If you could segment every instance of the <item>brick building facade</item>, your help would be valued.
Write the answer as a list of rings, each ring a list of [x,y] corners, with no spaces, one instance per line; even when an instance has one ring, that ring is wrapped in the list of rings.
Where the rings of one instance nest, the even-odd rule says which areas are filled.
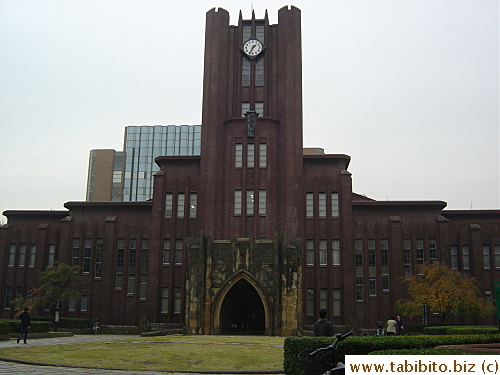
[[[359,327],[372,328],[377,318],[392,316],[394,303],[406,294],[400,277],[415,273],[417,264],[436,259],[478,279],[485,296],[493,299],[494,281],[500,281],[500,211],[445,211],[446,203],[441,201],[376,201],[353,192],[348,155],[304,153],[302,137],[301,14],[295,6],[279,9],[277,24],[269,24],[268,18],[243,20],[241,14],[236,26],[229,25],[229,13],[221,8],[207,11],[204,70],[201,154],[196,156],[161,156],[155,159],[161,170],[154,175],[153,199],[145,202],[67,202],[65,211],[5,211],[9,223],[0,228],[0,251],[2,318],[13,317],[15,312],[8,302],[38,283],[37,272],[59,261],[83,266],[85,285],[80,288],[84,298],[76,303],[63,303],[62,316],[100,318],[102,323],[136,325],[143,317],[155,322],[183,323],[190,333],[213,334],[228,332],[233,323],[247,326],[255,315],[258,332],[273,335],[301,335],[304,326],[315,322],[318,308],[327,307],[334,324],[354,323]]]

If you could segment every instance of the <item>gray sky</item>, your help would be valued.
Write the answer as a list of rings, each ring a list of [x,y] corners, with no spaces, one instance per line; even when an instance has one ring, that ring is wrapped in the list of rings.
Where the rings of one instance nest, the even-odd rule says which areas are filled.
[[[302,10],[304,129],[304,147],[324,147],[326,152],[350,155],[354,191],[379,200],[445,200],[451,209],[499,209],[499,2],[495,0],[297,0],[293,4]],[[287,4],[280,0],[195,0],[191,1],[147,0],[0,0],[0,212],[12,209],[62,209],[65,201],[85,200],[89,150],[100,148],[122,149],[124,127],[128,125],[200,124],[202,84],[205,12],[215,6],[227,8],[235,25],[241,8],[244,18],[250,18],[252,5],[259,19],[267,8],[271,23],[276,23],[278,9]]]

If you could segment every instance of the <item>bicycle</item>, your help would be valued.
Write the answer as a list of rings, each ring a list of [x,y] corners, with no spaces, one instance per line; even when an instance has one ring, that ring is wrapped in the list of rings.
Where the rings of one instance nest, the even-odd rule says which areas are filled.
[[[336,361],[337,344],[341,341],[352,335],[352,331],[343,334],[337,334],[335,342],[330,345],[313,350],[309,348],[301,352],[298,356],[306,375],[311,375],[332,374],[338,375],[345,374],[345,367],[343,363]]]
[[[92,329],[93,329],[93,333],[95,334],[99,334],[101,333],[101,329],[99,321],[96,317],[94,320],[94,321]]]

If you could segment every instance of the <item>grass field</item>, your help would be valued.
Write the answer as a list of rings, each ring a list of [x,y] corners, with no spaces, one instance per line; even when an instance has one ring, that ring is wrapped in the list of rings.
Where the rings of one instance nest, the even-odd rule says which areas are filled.
[[[17,346],[0,350],[0,356],[9,358],[64,365],[140,370],[197,371],[201,370],[224,371],[236,371],[243,370],[248,371],[283,370],[283,346],[284,338],[280,337],[258,336],[175,336],[141,337],[123,340],[118,336],[115,340],[62,345],[28,346]]]

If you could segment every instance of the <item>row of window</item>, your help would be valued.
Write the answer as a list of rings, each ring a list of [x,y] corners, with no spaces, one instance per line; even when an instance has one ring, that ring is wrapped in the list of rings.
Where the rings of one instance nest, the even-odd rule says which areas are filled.
[[[256,86],[264,86],[264,58],[261,58],[256,61],[250,61],[244,56],[242,56],[242,86],[251,86],[252,67],[253,68],[254,84]],[[255,24],[255,37],[263,43],[265,38],[264,31],[264,24]],[[243,25],[242,39],[242,43],[246,42],[252,35],[252,28],[251,24]]]
[[[461,245],[460,247],[456,245],[452,245],[450,249],[451,255],[451,266],[454,270],[459,268],[459,259],[461,259],[461,269],[467,270],[470,269],[470,254],[468,245]],[[500,244],[494,244],[493,247],[493,257],[491,257],[491,247],[488,245],[483,245],[482,248],[483,268],[486,269],[492,269],[490,268],[500,269]],[[493,265],[491,262],[493,259]]]
[[[182,193],[177,193],[176,210],[175,214],[177,218],[182,219],[186,217],[192,219],[196,218],[197,210],[197,192],[192,192],[188,194]],[[166,193],[165,214],[165,218],[169,219],[174,216],[174,193]]]
[[[248,143],[246,145],[246,159],[245,161],[247,168],[255,168],[256,166],[259,168],[267,168],[267,144],[265,143],[256,144],[252,143]],[[236,143],[235,148],[235,168],[242,168],[244,164],[244,146],[242,143]]]
[[[331,297],[332,301],[332,309],[329,309],[328,304],[328,288],[319,288],[319,309],[324,308],[331,312],[332,315],[337,316],[341,316],[341,292],[340,288],[333,288]],[[307,291],[306,311],[308,316],[314,316],[317,314],[315,290],[310,287]]]
[[[17,266],[21,268],[24,267],[33,268],[35,264],[37,248],[35,244],[30,244],[29,246],[26,244],[19,244],[18,247],[14,244],[9,244],[9,250],[8,267],[14,267],[16,264],[16,254],[17,256]],[[48,248],[48,253],[47,266],[51,268],[54,264],[55,254],[55,245],[49,243]],[[18,248],[18,252],[16,251]]]
[[[329,194],[325,192],[320,192],[316,194],[311,192],[306,192],[306,217],[309,218],[320,217],[318,218],[335,217],[339,217],[339,195],[336,191]]]
[[[242,102],[241,109],[241,117],[245,117],[246,113],[249,111],[253,110],[259,115],[257,116],[263,117],[264,115],[264,103],[261,101],[257,101],[255,102],[254,103],[254,108],[251,108],[251,103],[249,102]]]
[[[125,239],[118,239],[116,261],[115,290],[119,291],[126,290],[127,295],[134,295],[136,291],[136,278],[139,277],[139,299],[146,299],[147,287],[148,253],[149,242],[146,238],[139,242],[141,246],[139,254],[137,248],[138,242],[136,239],[130,239],[128,242],[127,252],[125,248]],[[139,275],[136,275],[137,257],[139,255]],[[126,269],[128,273],[124,273]]]
[[[267,196],[266,189],[259,189],[256,194],[255,190],[251,189],[246,190],[246,198],[243,202],[243,191],[240,189],[236,189],[234,195],[234,215],[242,215],[243,212],[246,212],[246,215],[251,216],[256,212],[257,212],[259,216],[265,216],[267,212]]]

